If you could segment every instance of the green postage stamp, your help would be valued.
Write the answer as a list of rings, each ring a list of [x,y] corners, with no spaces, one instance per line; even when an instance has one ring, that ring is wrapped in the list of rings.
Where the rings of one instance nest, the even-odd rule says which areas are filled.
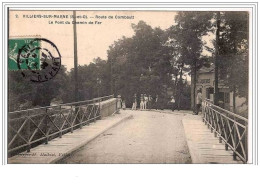
[[[33,50],[35,46],[36,47],[40,47],[40,41],[33,41],[34,38],[24,38],[20,37],[22,38],[10,38],[8,44],[9,42],[8,62],[8,70],[15,71],[21,70],[25,70],[29,69],[28,67],[33,70],[39,70],[40,68],[40,51],[39,49],[35,49],[34,52],[34,54],[21,54],[25,52],[20,52],[21,53],[20,58],[20,63],[17,63],[19,53],[20,50],[28,48],[26,47],[27,45],[29,50]],[[27,64],[21,60],[26,59],[28,60]]]

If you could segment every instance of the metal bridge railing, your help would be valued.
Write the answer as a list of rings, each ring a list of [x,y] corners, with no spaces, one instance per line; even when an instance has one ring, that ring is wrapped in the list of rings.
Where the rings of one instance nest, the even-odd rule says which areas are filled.
[[[8,113],[8,155],[11,156],[19,153],[26,150],[29,152],[31,148],[43,143],[47,144],[49,140],[58,137],[62,138],[62,135],[68,132],[73,132],[74,129],[79,128],[87,124],[100,118],[100,102],[113,98],[115,96],[111,95],[109,96],[101,97],[90,100],[88,100],[77,102],[62,104],[55,106],[50,106],[17,111],[11,112]]]
[[[214,130],[215,137],[219,136],[219,142],[224,142],[226,151],[229,147],[233,152],[233,159],[235,160],[237,156],[246,164],[248,157],[248,146],[247,142],[248,132],[248,119],[233,113],[217,106],[211,103],[211,101],[206,99],[203,102],[202,106],[203,120],[208,126],[212,133]]]

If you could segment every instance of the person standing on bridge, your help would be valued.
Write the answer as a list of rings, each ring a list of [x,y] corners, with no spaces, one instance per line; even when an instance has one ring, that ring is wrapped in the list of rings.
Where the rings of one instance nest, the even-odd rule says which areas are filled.
[[[121,109],[122,105],[122,102],[121,95],[118,95],[117,98],[117,108],[120,109]]]
[[[155,102],[155,108],[157,111],[158,107],[158,103],[159,99],[158,101],[158,95],[156,95]]]
[[[153,96],[149,95],[148,100],[148,109],[150,110],[152,107],[152,97]]]
[[[136,110],[137,104],[137,99],[136,94],[134,94],[133,101],[132,110]]]
[[[148,98],[146,94],[144,94],[144,110],[148,109],[147,108]]]
[[[174,111],[176,108],[176,103],[174,97],[175,96],[171,96],[170,104],[171,106],[172,111]]]
[[[144,98],[143,94],[141,94],[140,101],[140,110],[143,110],[144,108]]]
[[[197,114],[199,113],[202,102],[202,95],[201,90],[200,88],[197,92],[196,103],[195,115],[199,115]]]
[[[125,110],[126,108],[126,104],[124,99],[122,102],[122,109]]]

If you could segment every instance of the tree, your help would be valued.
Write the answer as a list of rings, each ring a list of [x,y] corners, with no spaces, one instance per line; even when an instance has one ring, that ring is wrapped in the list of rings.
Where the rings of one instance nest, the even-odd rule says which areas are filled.
[[[214,48],[207,48],[211,53],[212,51],[212,56],[218,64],[219,68],[219,73],[218,77],[224,85],[230,89],[233,93],[233,112],[237,112],[235,110],[236,106],[235,101],[236,96],[245,97],[247,103],[248,97],[248,34],[248,26],[249,16],[247,12],[219,12],[215,13],[213,18],[214,22],[213,25],[215,25],[214,30],[217,31],[218,29],[218,39],[213,40]],[[218,55],[215,54],[217,48]],[[220,23],[217,25],[217,21]]]
[[[98,97],[105,96],[110,94],[110,74],[109,72],[110,68],[106,61],[98,57],[93,60],[94,61],[87,65],[82,65],[78,66],[79,90],[79,101],[81,101],[91,99]],[[64,96],[64,99],[66,99],[66,102],[71,102],[74,100],[68,98],[72,97],[67,95],[73,95],[73,82],[72,84],[74,77],[74,69],[71,69],[71,70],[68,75],[69,77],[69,84],[66,90],[64,91],[68,93]]]
[[[220,58],[220,78],[224,81],[225,85],[229,87],[239,96],[244,97],[248,100],[248,38],[248,26],[249,16],[247,12],[221,12],[221,17],[220,40],[219,44]]]
[[[132,27],[135,33],[133,37],[129,38],[124,37],[115,42],[110,47],[108,51],[108,64],[112,66],[112,74],[113,84],[112,82],[113,89],[116,94],[121,94],[126,101],[128,107],[132,101],[132,97],[134,93],[141,94],[150,94],[154,96],[157,94],[165,95],[165,88],[171,78],[171,73],[170,60],[171,56],[169,47],[163,45],[168,38],[165,32],[159,28],[153,28],[141,20],[137,25],[133,24]]]
[[[206,35],[211,31],[212,27],[211,19],[212,19],[212,12],[179,12],[177,16],[175,17],[175,21],[177,24],[171,27],[168,32],[170,37],[176,40],[172,41],[173,47],[175,47],[173,56],[177,57],[174,62],[174,65],[178,68],[180,77],[180,81],[182,84],[182,75],[184,70],[188,70],[185,68],[189,68],[191,76],[192,85],[191,86],[191,93],[192,97],[191,102],[191,107],[194,108],[195,106],[195,101],[196,90],[195,92],[197,77],[196,78],[198,69],[207,64],[208,64],[208,59],[203,56],[202,53],[205,45],[202,39],[202,37]]]
[[[31,108],[37,106],[49,106],[53,98],[61,99],[61,95],[62,89],[66,86],[67,82],[66,67],[62,66],[59,71],[57,75],[53,78],[45,82],[39,83],[35,83],[25,79],[19,72],[9,71],[8,77],[9,87],[8,86],[9,100],[8,104],[9,106],[9,111],[12,111],[22,109],[26,109]]]

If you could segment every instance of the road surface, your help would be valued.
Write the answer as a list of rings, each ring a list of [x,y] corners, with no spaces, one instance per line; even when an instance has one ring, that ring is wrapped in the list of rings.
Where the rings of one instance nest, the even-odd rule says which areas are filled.
[[[133,114],[133,119],[128,120],[102,134],[91,142],[58,163],[110,163],[140,163],[144,164],[151,163],[191,163],[191,158],[189,152],[181,120],[185,113],[180,112],[162,111],[164,112],[152,111],[133,111],[127,110],[121,112],[127,112]]]

